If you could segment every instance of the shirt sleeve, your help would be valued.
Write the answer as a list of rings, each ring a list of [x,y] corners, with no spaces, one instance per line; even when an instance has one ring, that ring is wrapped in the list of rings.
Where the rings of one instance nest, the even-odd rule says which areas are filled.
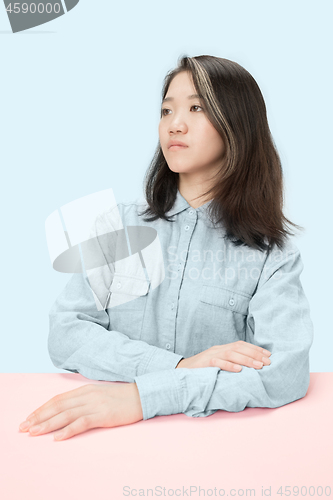
[[[309,303],[304,293],[300,280],[303,264],[298,250],[277,262],[272,259],[267,259],[257,285],[257,289],[250,301],[246,325],[246,341],[267,349],[272,353],[270,357],[271,364],[258,369],[242,366],[241,372],[228,372],[215,367],[208,367],[192,369],[182,368],[141,375],[135,378],[141,401],[144,420],[160,415],[182,413],[192,417],[206,417],[220,410],[235,412],[243,411],[245,407],[257,407],[276,408],[297,400],[305,396],[310,382],[309,351],[313,341],[313,325],[310,315]]]
[[[81,374],[88,379],[112,381],[133,382],[135,377],[161,370],[175,369],[177,365],[183,356],[163,349],[140,340],[134,340],[120,331],[109,329],[112,325],[112,306],[109,311],[105,309],[114,272],[112,249],[114,246],[109,238],[103,238],[102,233],[106,234],[105,229],[105,220],[101,214],[95,221],[90,231],[90,246],[88,252],[86,247],[86,256],[90,255],[90,259],[83,259],[87,265],[94,261],[95,267],[85,274],[81,272],[73,274],[62,292],[51,307],[49,314],[49,324],[48,351],[53,364],[58,368]],[[108,228],[109,234],[113,228]]]

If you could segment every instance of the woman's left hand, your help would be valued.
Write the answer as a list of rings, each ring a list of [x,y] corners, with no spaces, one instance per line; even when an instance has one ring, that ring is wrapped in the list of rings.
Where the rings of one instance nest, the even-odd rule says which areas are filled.
[[[48,433],[63,428],[54,437],[60,440],[67,439],[90,429],[100,427],[113,427],[131,424],[143,420],[141,402],[136,383],[123,383],[119,384],[105,385],[90,384],[56,396],[37,409],[27,417],[28,424],[25,429],[21,423],[19,429],[34,436]],[[36,425],[41,427],[34,432]]]

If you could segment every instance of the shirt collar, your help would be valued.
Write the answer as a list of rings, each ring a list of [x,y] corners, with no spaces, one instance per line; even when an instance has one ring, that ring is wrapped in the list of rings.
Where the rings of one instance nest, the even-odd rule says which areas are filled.
[[[209,201],[197,208],[193,208],[181,194],[178,188],[177,191],[176,199],[173,206],[171,210],[170,210],[165,214],[168,216],[172,216],[179,213],[184,210],[188,208],[202,212],[207,212],[207,210],[212,200]]]

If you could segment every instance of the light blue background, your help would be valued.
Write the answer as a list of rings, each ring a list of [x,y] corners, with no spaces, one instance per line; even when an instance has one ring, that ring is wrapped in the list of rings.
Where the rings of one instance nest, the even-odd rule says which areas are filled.
[[[12,34],[4,5],[0,4],[1,107],[1,255],[2,259],[1,338],[0,372],[64,372],[54,367],[47,353],[48,310],[71,276],[53,271],[47,249],[44,224],[49,214],[68,202],[111,187],[117,201],[129,201],[143,194],[143,178],[157,144],[161,88],[165,74],[176,65],[178,56],[208,54],[233,60],[244,66],[256,79],[265,98],[271,130],[282,159],[286,186],[285,216],[307,229],[293,240],[301,251],[304,264],[302,283],[309,301],[315,329],[315,338],[310,357],[312,372],[333,371],[331,314],[333,277],[330,256],[332,244],[332,70],[331,2],[285,1],[185,1],[174,3],[153,1],[95,2],[82,0],[71,12],[49,23],[21,33]]]

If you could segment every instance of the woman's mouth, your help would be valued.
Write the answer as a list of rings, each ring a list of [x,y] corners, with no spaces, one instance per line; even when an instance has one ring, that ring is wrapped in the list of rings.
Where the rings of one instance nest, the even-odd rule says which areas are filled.
[[[173,151],[174,150],[178,150],[185,149],[189,146],[173,145],[169,147],[169,150]]]

